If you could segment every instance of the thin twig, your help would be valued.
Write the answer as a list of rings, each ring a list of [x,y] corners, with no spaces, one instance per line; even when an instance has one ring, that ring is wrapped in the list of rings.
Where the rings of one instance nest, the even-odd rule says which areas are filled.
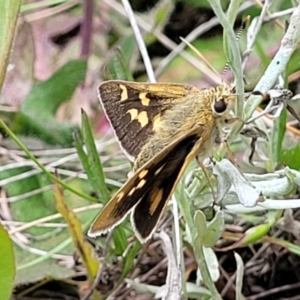
[[[46,18],[62,12],[75,6],[81,2],[78,0],[73,0],[75,1],[66,2],[61,4],[54,7],[49,8],[37,11],[37,12],[30,13],[23,16],[24,19],[27,23]]]
[[[84,0],[83,3],[83,20],[81,26],[81,33],[80,31],[82,41],[81,48],[81,55],[80,53],[81,58],[86,59],[87,59],[89,55],[90,45],[92,30],[93,10],[93,0]]]
[[[300,288],[300,284],[298,281],[297,283],[285,285],[285,286],[278,287],[259,293],[255,295],[249,296],[246,298],[249,300],[253,300],[260,299],[264,298],[268,296],[269,297],[277,293],[289,290],[290,291],[294,289]]]
[[[14,229],[9,230],[9,235],[12,235],[16,233],[16,232],[20,232],[35,226],[39,224],[46,223],[46,222],[55,220],[59,218],[62,218],[61,214],[57,213],[58,214],[55,214],[45,217],[26,223],[18,227],[12,228]],[[93,210],[97,209],[98,210],[102,208],[103,206],[103,204],[95,204],[87,206],[86,206],[74,209],[73,210],[74,213],[79,213],[84,212],[89,210]]]
[[[264,20],[265,22],[274,20],[275,19],[288,15],[293,13],[295,9],[293,6],[292,8],[291,8],[281,11],[273,13],[267,16],[266,15]]]
[[[163,71],[170,63],[175,57],[183,51],[186,46],[186,42],[182,42],[176,46],[168,55],[161,60],[157,67],[155,71],[155,75],[157,76],[161,75]],[[208,31],[215,26],[219,24],[218,20],[215,16],[208,21],[202,24],[189,33],[189,34],[183,39],[189,42],[193,41],[198,37]]]
[[[123,5],[125,9],[129,20],[136,39],[146,70],[148,77],[149,81],[153,83],[157,82],[156,81],[155,75],[153,71],[152,65],[142,36],[135,17],[130,4],[128,0],[122,0]]]

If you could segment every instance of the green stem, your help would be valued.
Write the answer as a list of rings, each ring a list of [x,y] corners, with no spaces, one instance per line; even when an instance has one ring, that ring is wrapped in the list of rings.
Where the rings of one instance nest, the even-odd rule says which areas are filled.
[[[195,243],[194,247],[195,255],[199,270],[200,270],[202,276],[203,282],[212,294],[212,299],[217,300],[222,300],[221,296],[216,288],[215,284],[212,279],[207,265],[203,249],[203,246],[198,244],[199,243]]]
[[[192,240],[192,245],[194,249],[194,252],[198,266],[198,267],[201,272],[202,277],[204,285],[208,288],[212,295],[212,299],[217,300],[222,300],[222,299],[211,277],[206,260],[204,255],[203,246],[198,242],[194,244]],[[188,196],[185,192],[182,184],[183,179],[177,188],[178,194],[176,198],[178,202],[179,207],[182,214],[189,230],[190,234],[193,240],[197,235],[197,228],[194,222],[193,217],[193,213],[191,210],[191,204],[190,206],[191,201],[189,201]]]

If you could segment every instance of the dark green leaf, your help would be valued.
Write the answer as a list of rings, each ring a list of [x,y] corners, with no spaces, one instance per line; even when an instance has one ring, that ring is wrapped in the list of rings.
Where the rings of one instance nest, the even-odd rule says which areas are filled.
[[[270,142],[271,142],[272,155],[272,159],[271,160],[273,163],[272,169],[277,167],[276,166],[279,161],[282,145],[282,143],[286,129],[286,124],[287,114],[286,109],[284,109],[279,117],[275,119],[273,128],[272,129],[271,138]]]
[[[134,265],[134,261],[136,258],[138,252],[141,248],[141,244],[137,241],[136,240],[132,247],[129,248],[124,258],[123,267],[122,276],[124,279],[127,275],[132,269]]]
[[[0,18],[1,22],[0,31],[0,92],[3,84],[9,60],[11,47],[12,46],[15,30],[15,25],[16,27],[19,12],[22,1],[20,0],[11,0],[7,1],[0,1]]]
[[[0,239],[1,243],[0,252],[0,289],[0,299],[3,300],[9,299],[12,291],[14,281],[15,273],[15,260],[13,246],[12,242],[9,236],[7,231],[3,227],[0,222]]]
[[[118,255],[123,255],[128,246],[128,242],[126,232],[125,233],[126,228],[126,224],[124,223],[120,224],[122,225],[117,226],[114,230],[113,235],[113,239],[115,247],[115,253]]]
[[[85,158],[82,162],[86,171],[90,181],[93,187],[98,194],[102,199],[105,204],[110,198],[105,181],[105,179],[101,162],[95,144],[92,132],[88,118],[85,112],[82,110],[82,129],[83,141],[86,147],[87,154],[86,154]],[[82,151],[80,151],[82,158],[83,156]]]
[[[280,155],[280,161],[284,164],[293,169],[300,170],[300,158],[299,160],[300,154],[300,145],[295,146],[297,147],[287,150],[283,150]]]
[[[71,145],[73,141],[72,134],[73,130],[78,127],[72,124],[61,124],[56,120],[55,113],[62,103],[70,100],[77,86],[84,80],[87,66],[86,61],[80,60],[74,60],[69,62],[60,69],[49,79],[34,86],[27,98],[21,103],[20,112],[16,119],[12,130],[16,133],[28,136],[36,136],[50,144],[58,144],[66,146]]]
[[[115,79],[133,81],[132,75],[130,71],[128,62],[129,62],[131,58],[136,45],[135,39],[133,35],[131,35],[126,38],[123,41],[114,51],[115,52],[111,59],[106,63],[105,70],[105,76],[104,76],[106,80]]]

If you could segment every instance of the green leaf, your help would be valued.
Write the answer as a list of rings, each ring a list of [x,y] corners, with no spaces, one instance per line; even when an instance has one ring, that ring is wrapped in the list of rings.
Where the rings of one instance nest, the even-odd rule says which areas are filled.
[[[131,271],[134,265],[134,260],[136,259],[138,251],[141,249],[141,245],[138,241],[134,241],[136,242],[130,248],[124,256],[123,268],[122,273],[122,278],[125,278],[130,271]]]
[[[111,59],[107,62],[105,67],[104,77],[106,80],[113,79],[133,81],[132,75],[128,66],[134,50],[136,46],[135,38],[133,34],[124,39],[121,43],[114,51],[115,52]]]
[[[231,0],[226,15],[231,26],[233,27],[240,4],[240,0]],[[233,55],[230,44],[230,40],[225,31],[224,29],[223,38],[223,45],[226,56],[229,60],[230,62],[234,60]]]
[[[255,206],[258,201],[261,197],[260,192],[253,187],[250,183],[230,161],[226,159],[224,159],[214,165],[214,174],[216,174],[218,179],[224,181],[221,186],[224,186],[223,191],[224,195],[218,195],[218,199],[222,199],[227,193],[226,189],[228,188],[228,183],[225,182],[229,179],[233,186],[238,197],[239,202],[246,206],[250,207]],[[226,181],[226,176],[228,178]]]
[[[229,23],[233,26],[237,16],[238,10],[239,9],[241,0],[231,0],[229,4],[228,10],[227,11],[227,15]]]
[[[193,217],[194,213],[193,208],[190,204],[192,200],[190,197],[189,193],[185,190],[184,185],[184,180],[185,178],[181,179],[183,180],[180,180],[176,190],[175,191],[175,197],[178,203],[179,209],[183,216],[186,223],[186,233],[188,242],[192,244],[193,242],[194,237],[196,236],[197,230],[196,226],[194,225],[194,221]]]
[[[287,115],[286,109],[284,109],[279,117],[275,119],[273,129],[272,127],[271,140],[270,138],[271,150],[272,157],[270,160],[271,164],[272,162],[273,164],[270,171],[274,171],[277,165],[277,164],[280,160],[280,155],[282,147],[282,143],[285,133],[286,129],[286,125]]]
[[[84,167],[87,173],[89,179],[93,187],[97,193],[102,199],[105,204],[110,198],[105,181],[105,178],[101,162],[95,144],[90,124],[86,113],[82,110],[82,131],[83,141],[86,147],[86,155],[84,155],[82,147],[79,149],[80,147],[76,141],[77,150],[79,150],[80,156],[83,160],[82,161]]]
[[[128,241],[127,236],[125,231],[126,229],[126,224],[124,223],[114,228],[113,235],[113,240],[115,247],[115,251],[116,255],[123,255],[128,246]]]
[[[252,181],[251,184],[266,197],[273,198],[279,198],[284,197],[288,195],[294,190],[295,186],[293,179],[294,178],[289,178],[292,176],[282,175],[275,178],[271,179],[263,178],[263,176],[261,181]]]
[[[220,273],[218,260],[216,255],[213,249],[208,247],[203,247],[203,251],[205,260],[205,262],[207,265],[209,273],[209,275],[213,282],[217,282],[220,276]],[[199,286],[203,280],[202,274],[202,270],[199,266],[197,272],[197,282]]]
[[[298,144],[295,148],[284,150],[280,153],[280,162],[281,162],[291,168],[298,170],[300,170],[300,158],[299,160],[300,154],[300,145]]]
[[[207,228],[204,234],[202,242],[204,247],[213,247],[221,236],[222,233],[224,229],[225,224],[224,219],[224,213],[221,211],[217,211],[216,215],[215,216],[212,221],[211,221],[207,224]]]
[[[238,244],[243,245],[247,245],[256,242],[267,234],[271,228],[271,224],[269,223],[265,224],[261,224],[257,226],[253,227],[249,229],[244,233],[243,237],[238,243]]]
[[[271,242],[275,244],[279,245],[286,248],[287,249],[292,253],[296,254],[296,255],[300,256],[300,248],[299,246],[287,241],[285,241],[280,238],[272,238]]]
[[[267,212],[268,223],[258,225],[247,230],[243,235],[243,236],[235,245],[239,244],[240,245],[247,245],[251,243],[255,243],[266,235],[274,224],[276,220],[277,212],[272,210]]]
[[[9,299],[12,291],[14,281],[15,273],[15,260],[13,246],[12,242],[7,232],[4,228],[0,222],[0,239],[1,243],[0,252],[0,289],[0,299],[3,300]]]
[[[236,300],[241,300],[243,299],[242,294],[243,276],[244,274],[244,266],[243,261],[239,254],[235,252],[234,253],[235,259],[237,264],[236,281]]]
[[[187,282],[186,284],[187,296],[190,298],[195,299],[193,298],[206,300],[211,299],[211,293],[207,288],[203,287],[191,282]]]
[[[169,9],[169,8],[164,6],[163,7],[159,7],[156,11],[155,18],[155,22],[156,26],[158,26],[166,22],[167,19],[168,21]],[[170,5],[170,3],[167,4]]]
[[[196,236],[193,237],[195,244],[198,243],[196,244],[202,245],[203,240],[204,236],[206,233],[207,228],[205,216],[203,212],[199,210],[198,209],[195,213],[194,218],[194,222],[196,229]]]
[[[30,136],[35,135],[50,144],[57,144],[67,146],[71,145],[73,141],[72,133],[77,126],[70,124],[60,124],[56,119],[55,113],[62,103],[70,100],[78,85],[84,80],[86,72],[87,65],[86,61],[80,60],[74,60],[69,62],[62,67],[53,75],[49,79],[34,86],[27,98],[21,103],[20,112],[15,121],[13,127],[13,131],[19,134]]]
[[[0,92],[5,78],[11,48],[14,36],[16,26],[22,0],[12,0],[6,1],[0,1],[0,18],[1,22],[0,31]]]

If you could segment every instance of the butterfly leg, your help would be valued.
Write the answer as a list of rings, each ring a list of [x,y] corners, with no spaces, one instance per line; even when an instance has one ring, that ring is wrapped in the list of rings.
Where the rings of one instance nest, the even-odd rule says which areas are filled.
[[[234,116],[230,115],[222,122],[217,122],[218,134],[218,135],[215,140],[216,145],[217,144],[220,144],[220,147],[224,146],[228,155],[229,160],[235,165],[235,161],[232,152],[229,147],[227,140],[228,135],[230,131],[231,130],[226,131],[225,133],[224,128],[225,127],[233,123],[238,121],[244,123],[244,121],[240,119],[241,118]]]
[[[212,192],[213,200],[214,198],[214,204],[216,201],[214,189],[212,183],[210,179],[210,175],[208,173],[206,168],[203,164],[199,157],[197,156],[196,155],[196,160],[198,165],[202,170],[207,180],[209,185]]]

